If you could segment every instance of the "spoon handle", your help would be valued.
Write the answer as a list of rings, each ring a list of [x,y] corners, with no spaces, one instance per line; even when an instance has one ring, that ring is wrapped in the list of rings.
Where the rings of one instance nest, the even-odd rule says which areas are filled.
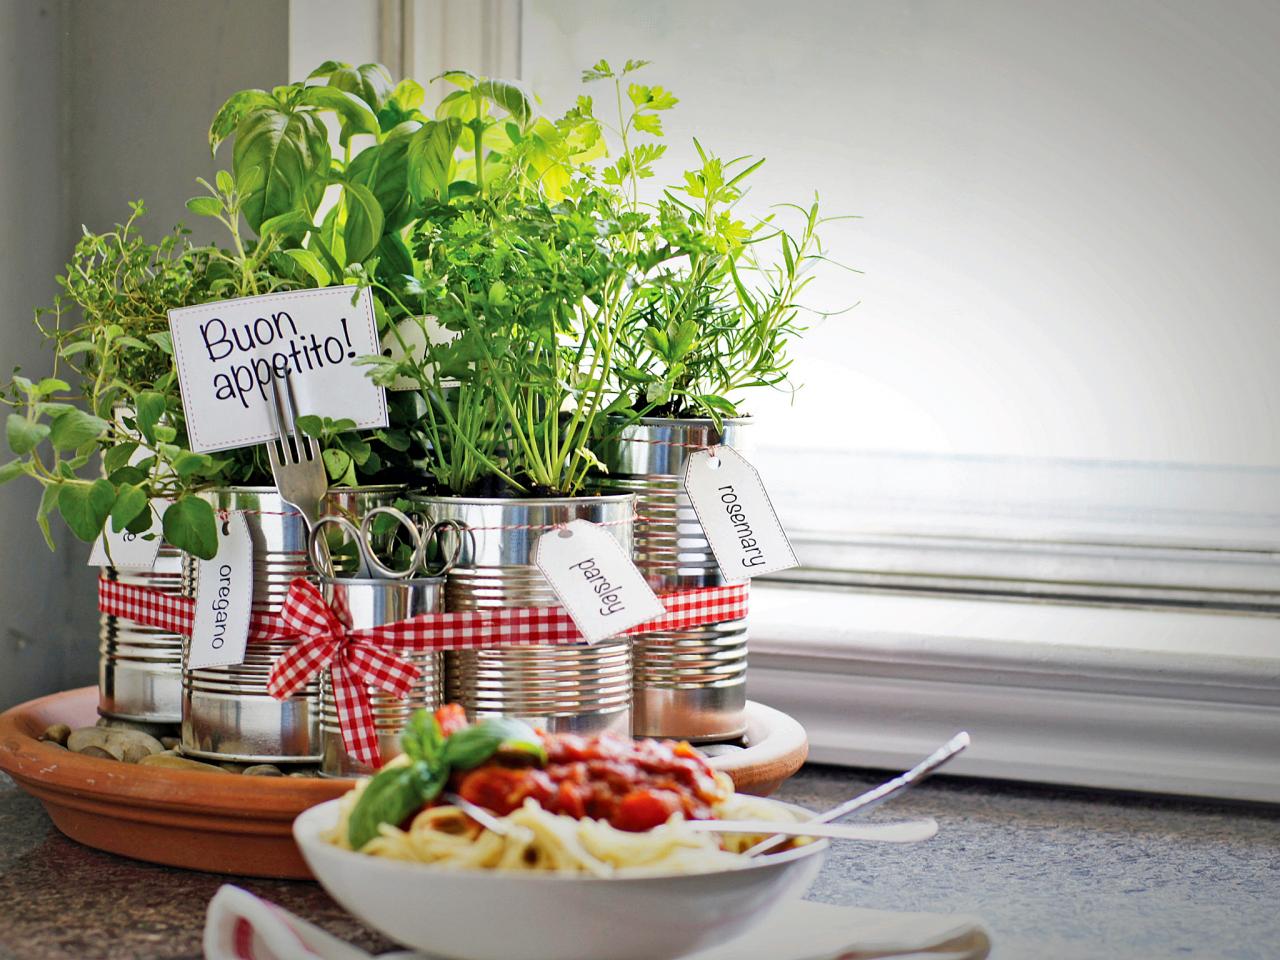
[[[864,793],[813,817],[810,823],[827,823],[857,812],[865,812],[913,787],[966,748],[971,741],[968,732],[961,731],[930,755],[908,771]],[[745,856],[756,856],[774,848],[784,842],[784,836],[776,836],[762,841],[746,851]]]
[[[684,826],[700,832],[766,834],[779,837],[816,837],[874,842],[909,843],[928,839],[937,833],[938,827],[935,819],[926,819],[879,824],[839,824],[806,822],[788,823],[766,820],[721,821],[709,820],[686,821]]]

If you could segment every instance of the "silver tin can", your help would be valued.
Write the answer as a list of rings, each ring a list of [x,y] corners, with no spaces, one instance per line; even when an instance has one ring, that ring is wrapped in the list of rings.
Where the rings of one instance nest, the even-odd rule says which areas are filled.
[[[273,662],[292,645],[288,640],[249,643],[243,664],[185,671],[183,685],[181,753],[211,760],[257,763],[318,762],[322,754],[319,723],[319,678],[286,700],[275,700],[266,689]],[[226,487],[203,494],[218,511],[243,511],[253,545],[253,612],[273,615],[281,607],[293,578],[312,575],[307,556],[307,526],[300,512],[282,500],[275,487]],[[404,489],[394,486],[331,489],[325,500],[324,511],[341,513],[357,521],[368,508],[392,502]],[[197,562],[188,556],[184,565],[184,590],[193,596]]]
[[[634,534],[634,559],[656,593],[723,585],[725,580],[682,484],[688,458],[696,449],[718,443],[741,451],[749,419],[725,419],[719,432],[712,421],[645,418],[629,425],[600,446],[600,455],[608,470],[595,485],[603,491],[635,493],[637,518]],[[634,683],[633,727],[636,736],[677,738],[701,742],[736,738],[744,734],[748,635],[746,618],[683,630],[648,633],[633,637]]]
[[[471,718],[495,715],[518,717],[552,732],[598,733],[606,731],[631,733],[631,643],[623,638],[592,645],[514,647],[450,652],[446,654],[447,700],[462,704]],[[580,498],[494,499],[439,497],[414,497],[431,520],[456,520],[468,527],[457,562],[449,572],[446,585],[446,610],[453,611],[506,607],[559,605],[558,597],[534,563],[534,547],[539,537],[556,526],[580,518],[601,524],[630,553],[634,498],[630,494]],[[450,535],[441,533],[450,551]]]
[[[381,579],[321,578],[317,581],[328,602],[350,612],[350,627],[360,630],[444,610],[445,582],[443,577],[397,580]],[[371,686],[368,690],[383,763],[400,754],[400,736],[410,716],[418,709],[436,710],[443,702],[443,657],[438,651],[402,651],[396,655],[418,667],[418,675],[410,694],[402,700]],[[342,735],[329,671],[325,669],[321,683],[321,730],[322,750],[321,773],[326,776],[347,777],[366,775],[376,772],[348,754]]]
[[[140,624],[132,619],[104,614],[100,616],[99,675],[99,714],[111,718],[160,723],[180,723],[182,710],[182,690],[183,636]],[[110,581],[151,588],[175,595],[182,593],[182,552],[163,542],[151,571],[122,571],[108,565],[101,574]]]

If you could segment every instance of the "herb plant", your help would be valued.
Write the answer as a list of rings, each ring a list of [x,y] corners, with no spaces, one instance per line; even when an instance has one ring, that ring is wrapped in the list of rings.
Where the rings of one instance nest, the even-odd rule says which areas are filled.
[[[694,140],[700,165],[683,173],[682,182],[662,188],[655,198],[647,199],[640,183],[655,176],[654,164],[665,152],[660,114],[679,102],[666,89],[627,81],[648,63],[631,59],[618,71],[603,59],[583,73],[584,82],[606,81],[613,86],[617,125],[601,124],[618,145],[617,157],[597,175],[602,188],[611,191],[616,208],[647,219],[636,252],[638,293],[618,341],[612,372],[629,416],[706,417],[716,421],[739,414],[742,390],[785,384],[790,363],[786,345],[802,333],[800,298],[817,264],[826,260],[818,232],[825,222],[816,199],[806,205],[783,204],[780,210],[795,215],[799,225],[784,229],[777,213],[748,224],[736,211],[749,180],[765,160],[744,157],[722,160]],[[591,113],[591,100],[579,98],[579,111]]]

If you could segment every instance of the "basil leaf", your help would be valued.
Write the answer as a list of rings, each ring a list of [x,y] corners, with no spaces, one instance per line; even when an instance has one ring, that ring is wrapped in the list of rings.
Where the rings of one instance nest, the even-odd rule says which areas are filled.
[[[447,780],[447,770],[419,760],[407,766],[386,767],[371,779],[361,794],[349,818],[348,827],[348,840],[353,849],[358,850],[377,836],[379,826],[384,823],[397,826],[416,810],[439,795]]]
[[[346,211],[346,222],[343,229],[346,260],[348,264],[362,261],[370,255],[376,247],[382,235],[384,220],[382,209],[374,195],[367,186],[357,183],[346,183],[343,188]]]
[[[545,753],[533,729],[523,722],[509,718],[492,717],[484,719],[453,734],[445,741],[442,754],[444,761],[452,769],[466,770],[478,766],[488,760],[501,750],[510,750],[533,755],[545,761]]]
[[[415,760],[435,762],[439,759],[441,747],[445,742],[444,735],[434,714],[421,708],[412,715],[402,735],[402,748],[409,757]]]

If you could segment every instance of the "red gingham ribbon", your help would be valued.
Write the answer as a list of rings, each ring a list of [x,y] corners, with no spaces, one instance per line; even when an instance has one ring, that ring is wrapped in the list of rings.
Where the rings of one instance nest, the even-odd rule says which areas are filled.
[[[301,638],[273,664],[267,690],[280,700],[301,689],[326,665],[331,667],[335,701],[346,748],[365,765],[378,766],[377,739],[368,698],[368,684],[404,698],[417,675],[416,668],[384,648],[411,651],[471,649],[504,646],[563,645],[585,642],[565,608],[559,606],[489,609],[424,615],[370,629],[348,630],[341,610],[332,610],[309,580],[294,579],[279,617],[255,613],[251,619],[249,642],[290,637]],[[747,582],[725,586],[693,588],[660,595],[666,614],[625,631],[625,635],[684,629],[747,617],[748,589]],[[99,579],[99,610],[176,634],[191,635],[195,601],[152,588],[116,582]]]

